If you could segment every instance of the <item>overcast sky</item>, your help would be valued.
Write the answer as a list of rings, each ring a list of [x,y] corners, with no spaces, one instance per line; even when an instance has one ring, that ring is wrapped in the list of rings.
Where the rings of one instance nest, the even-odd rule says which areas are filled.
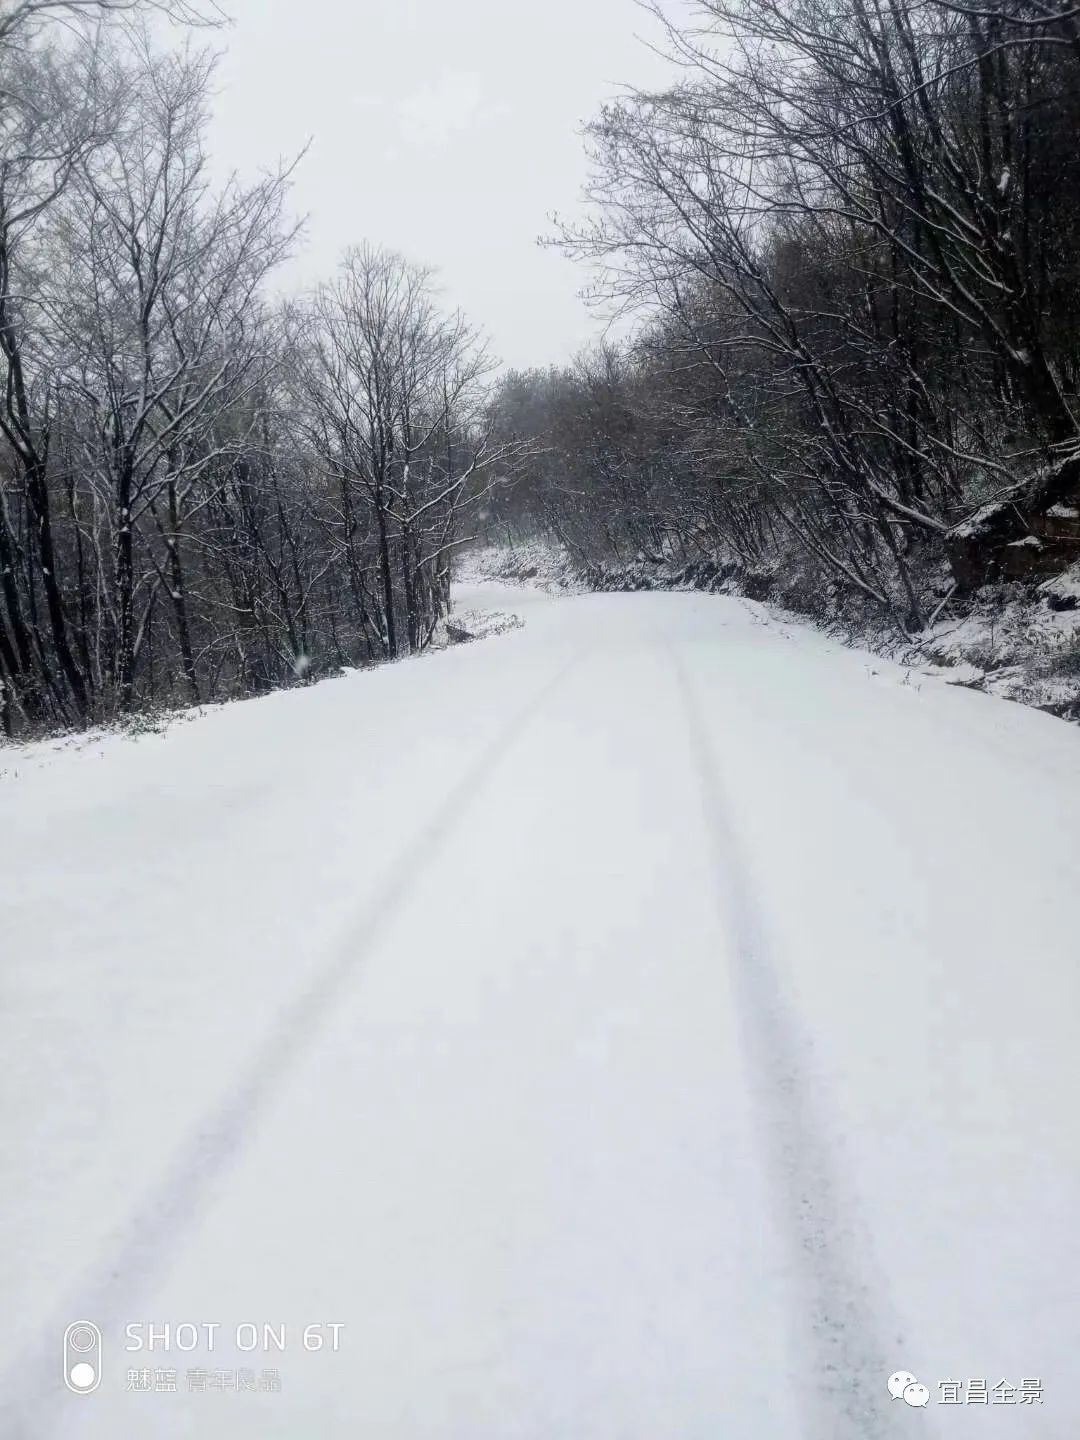
[[[641,39],[659,40],[657,24],[632,0],[223,0],[235,23],[226,36],[212,140],[217,169],[236,167],[245,175],[313,142],[295,181],[295,207],[310,218],[305,252],[289,271],[288,282],[299,285],[331,273],[345,247],[366,238],[438,267],[446,298],[488,331],[498,356],[517,367],[561,361],[600,331],[576,295],[586,280],[585,270],[535,244],[551,212],[573,213],[586,172],[579,127],[621,84],[658,85],[671,72]],[[670,0],[670,12],[685,10],[686,0]]]

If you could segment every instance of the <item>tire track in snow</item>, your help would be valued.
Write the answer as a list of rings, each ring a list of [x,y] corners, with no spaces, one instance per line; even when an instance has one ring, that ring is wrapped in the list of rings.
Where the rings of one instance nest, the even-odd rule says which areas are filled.
[[[369,894],[342,940],[308,986],[289,1003],[244,1070],[240,1080],[179,1148],[172,1169],[119,1230],[121,1237],[109,1261],[98,1264],[0,1382],[0,1412],[5,1440],[37,1440],[73,1430],[58,1423],[62,1412],[74,1429],[79,1407],[94,1403],[63,1389],[62,1340],[66,1327],[78,1318],[92,1319],[104,1333],[105,1364],[110,1364],[109,1340],[138,1315],[138,1300],[176,1256],[183,1237],[194,1228],[216,1186],[221,1185],[304,1053],[310,1046],[336,998],[358,974],[447,845],[475,801],[489,785],[496,768],[529,729],[545,703],[586,654],[578,651],[522,704],[452,786],[418,832],[370,887]]]
[[[906,1407],[889,1399],[885,1381],[902,1359],[901,1338],[886,1318],[891,1310],[868,1234],[842,1181],[825,1127],[818,1112],[807,1039],[784,994],[762,916],[755,897],[700,704],[677,652],[673,659],[684,708],[694,770],[699,780],[702,811],[715,862],[720,920],[730,942],[732,988],[747,1067],[747,1082],[759,1128],[767,1175],[781,1228],[793,1255],[800,1313],[790,1327],[803,1373],[796,1380],[805,1406],[806,1434],[818,1440],[882,1440],[905,1433]],[[925,1411],[917,1424],[922,1435],[933,1434]]]

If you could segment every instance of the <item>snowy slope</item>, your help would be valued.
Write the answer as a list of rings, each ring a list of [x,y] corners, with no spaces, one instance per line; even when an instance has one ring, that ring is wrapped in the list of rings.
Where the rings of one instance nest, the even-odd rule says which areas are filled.
[[[345,1440],[660,1440],[852,1440],[882,1436],[1074,1437],[1080,1319],[1080,1047],[1080,732],[1050,718],[901,671],[734,600],[663,594],[550,598],[486,586],[458,603],[516,610],[526,628],[480,644],[210,713],[159,736],[0,753],[5,1175],[0,1212],[0,1435],[26,1440]],[[104,1331],[104,1381],[94,1395],[71,1396],[62,1385],[64,1327],[86,1318]],[[1040,1379],[1042,1403],[943,1404],[939,1381]],[[219,1325],[214,1348],[125,1353],[126,1325]],[[286,1325],[286,1351],[237,1351],[237,1325]],[[931,1389],[924,1410],[888,1397],[886,1379],[909,1370]],[[304,1326],[341,1324],[340,1349],[304,1350]],[[281,1393],[226,1390],[247,1367]]]

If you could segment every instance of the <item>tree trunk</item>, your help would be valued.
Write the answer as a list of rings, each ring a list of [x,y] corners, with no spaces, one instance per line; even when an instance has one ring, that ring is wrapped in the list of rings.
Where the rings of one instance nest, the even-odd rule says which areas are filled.
[[[399,656],[396,626],[394,592],[391,553],[386,520],[386,507],[381,486],[376,488],[375,497],[375,508],[377,524],[380,565],[385,612],[386,644],[388,657],[393,660]]]

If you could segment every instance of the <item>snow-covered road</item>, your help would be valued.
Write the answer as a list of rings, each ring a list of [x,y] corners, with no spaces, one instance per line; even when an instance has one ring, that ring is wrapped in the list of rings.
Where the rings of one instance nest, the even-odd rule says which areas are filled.
[[[157,736],[0,752],[4,1183],[0,1217],[0,1436],[14,1440],[745,1440],[860,1440],[907,1435],[1072,1440],[1080,1423],[1080,730],[895,668],[736,601],[689,595],[545,596],[487,586],[458,602],[517,611],[526,628],[470,647],[211,712]],[[63,1330],[77,1319],[102,1327],[103,1383],[93,1395],[63,1387]],[[925,1409],[889,1397],[886,1377],[904,1369],[930,1389]]]

